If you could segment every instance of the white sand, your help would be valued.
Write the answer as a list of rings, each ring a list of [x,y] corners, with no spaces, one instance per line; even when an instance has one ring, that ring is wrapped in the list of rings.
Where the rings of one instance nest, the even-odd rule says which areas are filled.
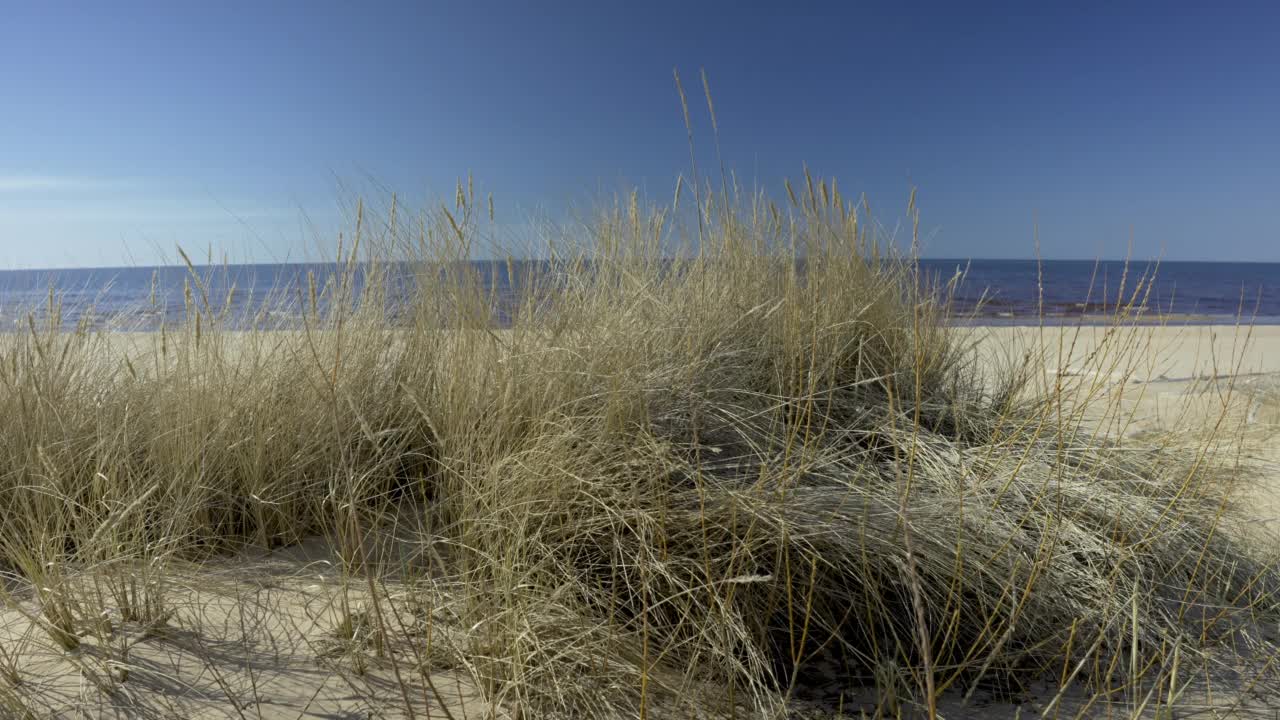
[[[1235,327],[1218,325],[1187,325],[1183,326],[1143,326],[1117,330],[1098,326],[1075,327],[1013,327],[999,326],[967,328],[963,330],[989,352],[1020,352],[1040,346],[1047,348],[1050,367],[1061,366],[1067,369],[1084,369],[1091,354],[1100,348],[1135,348],[1142,351],[1142,358],[1136,365],[1133,379],[1144,382],[1171,382],[1218,374],[1254,375],[1259,374],[1280,375],[1280,326]]]
[[[1245,432],[1258,438],[1280,426],[1280,326],[1241,327],[1225,326],[1152,326],[1116,330],[1102,327],[980,327],[963,330],[990,364],[1017,362],[1028,353],[1043,353],[1045,373],[1037,379],[1039,389],[1050,393],[1057,387],[1072,387],[1094,399],[1104,398],[1119,403],[1128,422],[1126,434],[1148,430],[1203,429],[1206,424],[1214,426],[1225,412],[1220,429]]]

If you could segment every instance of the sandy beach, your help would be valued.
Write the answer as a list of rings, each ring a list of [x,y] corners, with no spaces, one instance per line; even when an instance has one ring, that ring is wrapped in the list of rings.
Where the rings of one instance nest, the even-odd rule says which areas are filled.
[[[366,644],[359,628],[345,641],[333,636],[343,608],[358,606],[362,618],[372,613],[367,587],[357,578],[337,571],[341,561],[327,539],[317,537],[295,546],[192,565],[172,564],[163,579],[174,613],[166,628],[135,627],[117,617],[103,619],[122,626],[100,644],[89,640],[71,654],[52,646],[33,627],[34,607],[0,610],[0,642],[40,679],[28,687],[64,714],[92,710],[96,717],[131,717],[138,707],[155,707],[192,720],[234,717],[276,718],[409,717],[414,707],[418,717],[489,717],[466,668],[435,668],[429,676],[433,690],[406,699],[396,676],[409,670],[380,661],[363,665],[342,643]],[[1047,390],[1059,383],[1076,384],[1077,390],[1125,407],[1123,428],[1102,428],[1128,437],[1186,427],[1202,428],[1217,415],[1227,419],[1223,433],[1272,473],[1280,456],[1271,440],[1280,430],[1280,327],[1181,326],[1114,329],[1095,327],[974,327],[957,330],[987,363],[1016,362],[1030,354],[1044,353],[1044,372],[1033,380]],[[966,706],[954,698],[945,701],[946,718],[1018,717],[1015,705]],[[147,334],[112,337],[110,350],[136,358],[156,338]],[[369,542],[409,562],[425,562],[423,552],[407,552],[393,529]],[[122,675],[131,677],[114,707],[85,686],[97,676],[105,688]],[[1258,520],[1269,523],[1280,492],[1259,495]],[[390,583],[383,586],[390,598],[405,593],[409,586]],[[1115,364],[1098,360],[1116,354]]]

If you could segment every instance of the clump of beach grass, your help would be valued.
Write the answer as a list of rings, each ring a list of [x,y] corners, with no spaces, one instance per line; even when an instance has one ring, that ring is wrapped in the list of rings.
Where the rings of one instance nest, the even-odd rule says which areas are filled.
[[[943,692],[970,697],[977,687],[1012,688],[1045,677],[1139,705],[1165,702],[1175,654],[1185,662],[1259,613],[1271,618],[1277,577],[1267,558],[1235,539],[1231,499],[1247,471],[1206,447],[1120,443],[1097,431],[1080,406],[1088,387],[1031,392],[1026,361],[994,373],[977,365],[961,331],[948,328],[947,286],[923,282],[909,259],[891,254],[862,207],[843,201],[833,184],[808,178],[784,208],[755,197],[746,208],[728,207],[712,192],[699,209],[704,234],[695,249],[673,256],[667,241],[672,214],[642,210],[634,197],[598,218],[586,247],[540,272],[546,289],[517,298],[508,332],[450,335],[456,350],[440,357],[439,385],[414,395],[440,442],[437,507],[458,547],[478,665],[502,700],[569,717],[684,712],[732,714],[738,704],[769,717],[816,680],[810,666],[834,663],[848,685],[893,683],[929,712]],[[465,238],[470,224],[450,217],[436,232]],[[450,332],[429,313],[414,338]],[[1132,343],[1119,313],[1112,348]],[[1130,306],[1144,291],[1145,277],[1128,290]],[[1094,363],[1118,360],[1104,347]],[[457,281],[481,301],[479,286]]]
[[[1139,715],[1178,702],[1194,674],[1212,685],[1230,647],[1234,673],[1270,653],[1278,575],[1266,551],[1244,540],[1237,500],[1252,478],[1211,427],[1201,444],[1126,440],[1101,431],[1116,409],[1081,376],[1046,384],[1037,354],[993,365],[974,351],[971,334],[950,324],[949,284],[922,277],[860,203],[808,174],[782,205],[727,185],[661,209],[630,195],[573,230],[552,231],[534,261],[512,259],[482,268],[468,261],[493,240],[493,209],[461,184],[452,207],[411,216],[395,205],[375,224],[361,206],[335,276],[278,295],[301,320],[294,328],[233,330],[225,299],[207,297],[193,265],[186,321],[121,348],[108,333],[62,329],[53,297],[42,319],[0,339],[0,413],[11,419],[0,439],[0,558],[15,579],[7,598],[64,650],[112,632],[103,619],[153,628],[183,621],[166,594],[166,568],[253,547],[278,549],[321,534],[335,546],[345,585],[324,650],[363,674],[372,662],[391,665],[407,712],[440,699],[430,671],[445,664],[468,676],[493,713],[527,717],[783,717],[789,707],[834,693],[870,688],[866,714],[934,713],[943,698],[969,703],[978,692],[1011,697],[1043,680],[1064,692],[1042,698],[1041,712],[1058,710],[1067,692]],[[1119,302],[1114,327],[1091,362],[1114,368],[1135,346]],[[391,278],[407,270],[416,278],[406,295]],[[1137,305],[1148,278],[1137,278],[1127,298]],[[1267,663],[1252,684],[1276,682]]]

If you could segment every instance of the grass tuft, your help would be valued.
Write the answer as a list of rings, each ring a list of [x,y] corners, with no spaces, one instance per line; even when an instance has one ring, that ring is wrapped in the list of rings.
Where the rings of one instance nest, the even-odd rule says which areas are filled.
[[[1136,714],[1183,699],[1196,666],[1242,671],[1270,653],[1279,575],[1265,550],[1247,540],[1237,502],[1254,478],[1227,445],[1222,421],[1191,443],[1110,433],[1123,412],[1084,373],[1046,386],[1041,353],[998,364],[976,351],[971,334],[951,324],[950,285],[921,277],[910,258],[897,255],[867,212],[809,173],[785,203],[695,184],[696,232],[678,208],[644,208],[635,195],[534,251],[546,261],[497,264],[509,292],[467,260],[493,240],[492,199],[485,220],[471,183],[459,183],[453,208],[415,216],[393,205],[382,225],[363,204],[335,277],[280,291],[276,308],[301,318],[292,330],[233,330],[229,299],[212,298],[191,261],[187,321],[144,337],[61,330],[55,300],[21,332],[0,337],[0,414],[10,419],[0,439],[0,558],[18,583],[5,597],[68,652],[92,635],[105,648],[119,625],[195,627],[170,596],[169,571],[253,548],[278,551],[319,535],[329,539],[344,583],[317,655],[345,657],[358,678],[379,664],[393,669],[405,712],[442,702],[435,671],[465,675],[489,708],[529,717],[781,717],[790,708],[831,698],[872,715],[933,714],[942,702],[971,703],[976,696],[1018,697],[1037,683],[1053,683],[1044,714],[1066,702],[1120,704]],[[1093,364],[1110,372],[1133,360],[1134,328],[1120,305]],[[2,653],[6,704],[21,696],[16,661]],[[407,268],[416,278],[407,297],[394,281]],[[1254,682],[1275,683],[1268,663]]]

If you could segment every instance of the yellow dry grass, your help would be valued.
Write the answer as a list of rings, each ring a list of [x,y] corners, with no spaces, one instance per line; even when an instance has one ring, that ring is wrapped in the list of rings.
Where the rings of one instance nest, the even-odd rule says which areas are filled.
[[[731,189],[697,195],[696,224],[678,209],[644,208],[635,196],[602,211],[586,229],[549,238],[543,265],[507,264],[515,295],[501,300],[508,327],[492,327],[498,299],[469,257],[492,237],[471,189],[460,185],[454,207],[414,216],[394,207],[376,224],[361,210],[335,280],[294,295],[304,326],[289,332],[230,332],[222,304],[193,282],[185,324],[127,340],[59,329],[56,315],[0,339],[0,499],[0,556],[7,573],[0,706],[16,716],[291,717],[350,711],[388,717],[781,717],[806,712],[829,716],[989,715],[991,698],[1011,699],[1044,714],[1169,715],[1173,706],[1237,707],[1275,689],[1276,566],[1239,501],[1257,491],[1259,471],[1240,451],[1239,418],[1225,410],[1200,418],[1194,432],[1126,432],[1137,412],[1115,392],[1150,354],[1122,309],[1066,373],[1071,340],[1033,343],[995,358],[949,324],[948,286],[929,286],[878,237],[871,218],[828,183],[808,176],[784,207]],[[409,298],[389,294],[384,272],[409,267],[418,279]],[[1125,291],[1141,298],[1145,277]]]

